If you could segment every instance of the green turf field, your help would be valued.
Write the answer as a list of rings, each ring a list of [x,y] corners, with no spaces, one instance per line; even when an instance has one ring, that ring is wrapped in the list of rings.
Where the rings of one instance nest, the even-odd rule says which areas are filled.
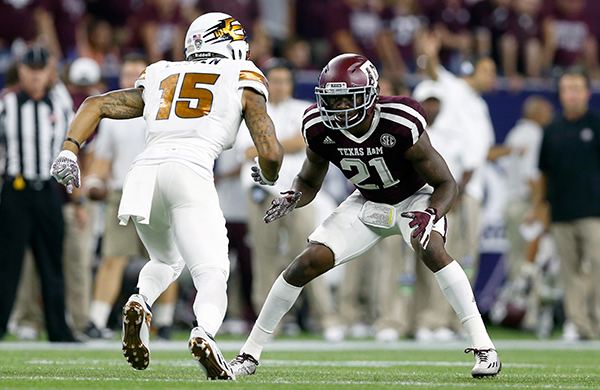
[[[139,372],[127,366],[121,355],[118,342],[97,343],[68,349],[43,343],[0,343],[0,388],[106,389],[237,388],[266,389],[377,388],[434,389],[473,388],[492,389],[509,388],[600,389],[600,343],[566,344],[559,341],[540,342],[532,340],[502,340],[497,343],[503,362],[503,370],[497,378],[478,380],[469,377],[473,359],[460,350],[462,343],[435,345],[425,345],[407,341],[386,344],[364,341],[329,344],[316,340],[274,342],[265,354],[256,375],[242,378],[236,382],[208,382],[203,379],[200,371],[185,349],[185,341],[153,344],[152,360],[149,369]],[[222,345],[226,358],[232,358],[240,345],[240,341],[224,341]]]

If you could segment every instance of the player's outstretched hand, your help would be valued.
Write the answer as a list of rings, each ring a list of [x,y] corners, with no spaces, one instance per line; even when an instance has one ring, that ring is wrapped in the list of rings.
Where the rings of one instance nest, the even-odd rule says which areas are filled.
[[[423,249],[427,249],[432,229],[436,219],[436,210],[430,207],[423,211],[414,211],[404,212],[400,215],[405,218],[410,218],[409,227],[414,228],[412,234],[412,238],[418,238]]]
[[[281,192],[282,196],[275,199],[271,202],[271,206],[266,212],[264,219],[265,223],[269,223],[284,216],[292,211],[296,206],[302,195],[302,192],[290,190],[289,191]]]
[[[50,171],[51,176],[55,178],[58,182],[66,187],[68,193],[72,193],[73,187],[80,188],[80,169],[77,162],[77,157],[73,152],[66,150],[62,150],[52,164]]]

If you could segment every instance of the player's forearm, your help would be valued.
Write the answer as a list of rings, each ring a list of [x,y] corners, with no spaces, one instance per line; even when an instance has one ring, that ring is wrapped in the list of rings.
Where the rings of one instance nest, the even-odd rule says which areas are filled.
[[[294,180],[292,186],[292,190],[303,193],[296,207],[299,208],[304,206],[312,202],[316,196],[320,189],[320,185],[311,184],[303,179],[298,175]]]
[[[268,122],[263,122],[266,128],[255,130],[255,143],[257,151],[259,164],[261,170],[264,176],[269,180],[275,181],[278,177],[283,157],[283,148],[274,135],[274,127],[270,119],[265,112]]]
[[[435,186],[434,187],[434,191],[431,197],[430,202],[430,206],[436,209],[438,218],[446,214],[451,208],[458,194],[458,187],[456,183],[452,178],[443,182]]]
[[[67,139],[63,144],[63,149],[78,154],[81,146],[92,134],[96,128],[101,118],[100,107],[97,101],[94,100],[90,97],[85,100],[77,112],[71,124],[67,133]]]
[[[75,142],[82,144],[91,136],[102,118],[119,119],[128,119],[143,116],[144,102],[142,96],[142,90],[138,88],[133,88],[109,92],[101,95],[92,96],[85,99],[76,114],[68,130],[67,137],[74,141],[65,141],[63,148],[78,154],[79,148]]]
[[[258,157],[259,165],[262,173],[267,180],[274,181],[277,179],[283,156],[283,149],[276,136],[274,124],[266,111],[266,102],[263,96],[247,88],[244,92],[242,104],[244,108],[244,116],[246,124],[250,132]]]

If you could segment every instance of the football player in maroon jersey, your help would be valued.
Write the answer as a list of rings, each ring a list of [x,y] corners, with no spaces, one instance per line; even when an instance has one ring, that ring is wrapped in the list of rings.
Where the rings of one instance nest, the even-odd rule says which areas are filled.
[[[427,126],[421,106],[411,98],[399,96],[378,96],[377,70],[368,59],[360,55],[344,54],[332,59],[322,71],[315,91],[317,102],[306,110],[303,120],[303,131],[307,147],[307,157],[290,190],[274,200],[265,217],[267,223],[311,202],[321,187],[330,162],[337,166],[357,189],[308,237],[308,246],[287,268],[274,283],[247,341],[231,365],[237,377],[254,373],[264,345],[270,338],[277,324],[294,303],[304,286],[313,279],[334,267],[355,258],[387,236],[399,234],[411,245],[419,257],[434,273],[440,287],[462,323],[471,343],[465,351],[474,353],[476,363],[471,372],[473,377],[494,376],[501,370],[501,363],[479,313],[470,284],[461,266],[449,256],[444,247],[446,228],[446,215],[457,195],[457,186],[443,159],[431,145],[425,130]],[[252,176],[260,183],[260,173],[257,168]]]

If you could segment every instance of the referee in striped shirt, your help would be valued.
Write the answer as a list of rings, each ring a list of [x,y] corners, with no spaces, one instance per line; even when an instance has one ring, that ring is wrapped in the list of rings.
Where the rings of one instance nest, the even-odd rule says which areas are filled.
[[[28,50],[18,63],[19,87],[5,94],[0,101],[0,138],[4,144],[5,160],[0,201],[0,339],[4,336],[15,299],[25,250],[28,246],[32,249],[41,281],[46,327],[50,341],[76,341],[65,319],[65,301],[62,262],[64,228],[61,193],[49,172],[53,157],[59,153],[72,112],[49,92],[51,71],[49,65],[49,53],[43,48],[35,47]]]

